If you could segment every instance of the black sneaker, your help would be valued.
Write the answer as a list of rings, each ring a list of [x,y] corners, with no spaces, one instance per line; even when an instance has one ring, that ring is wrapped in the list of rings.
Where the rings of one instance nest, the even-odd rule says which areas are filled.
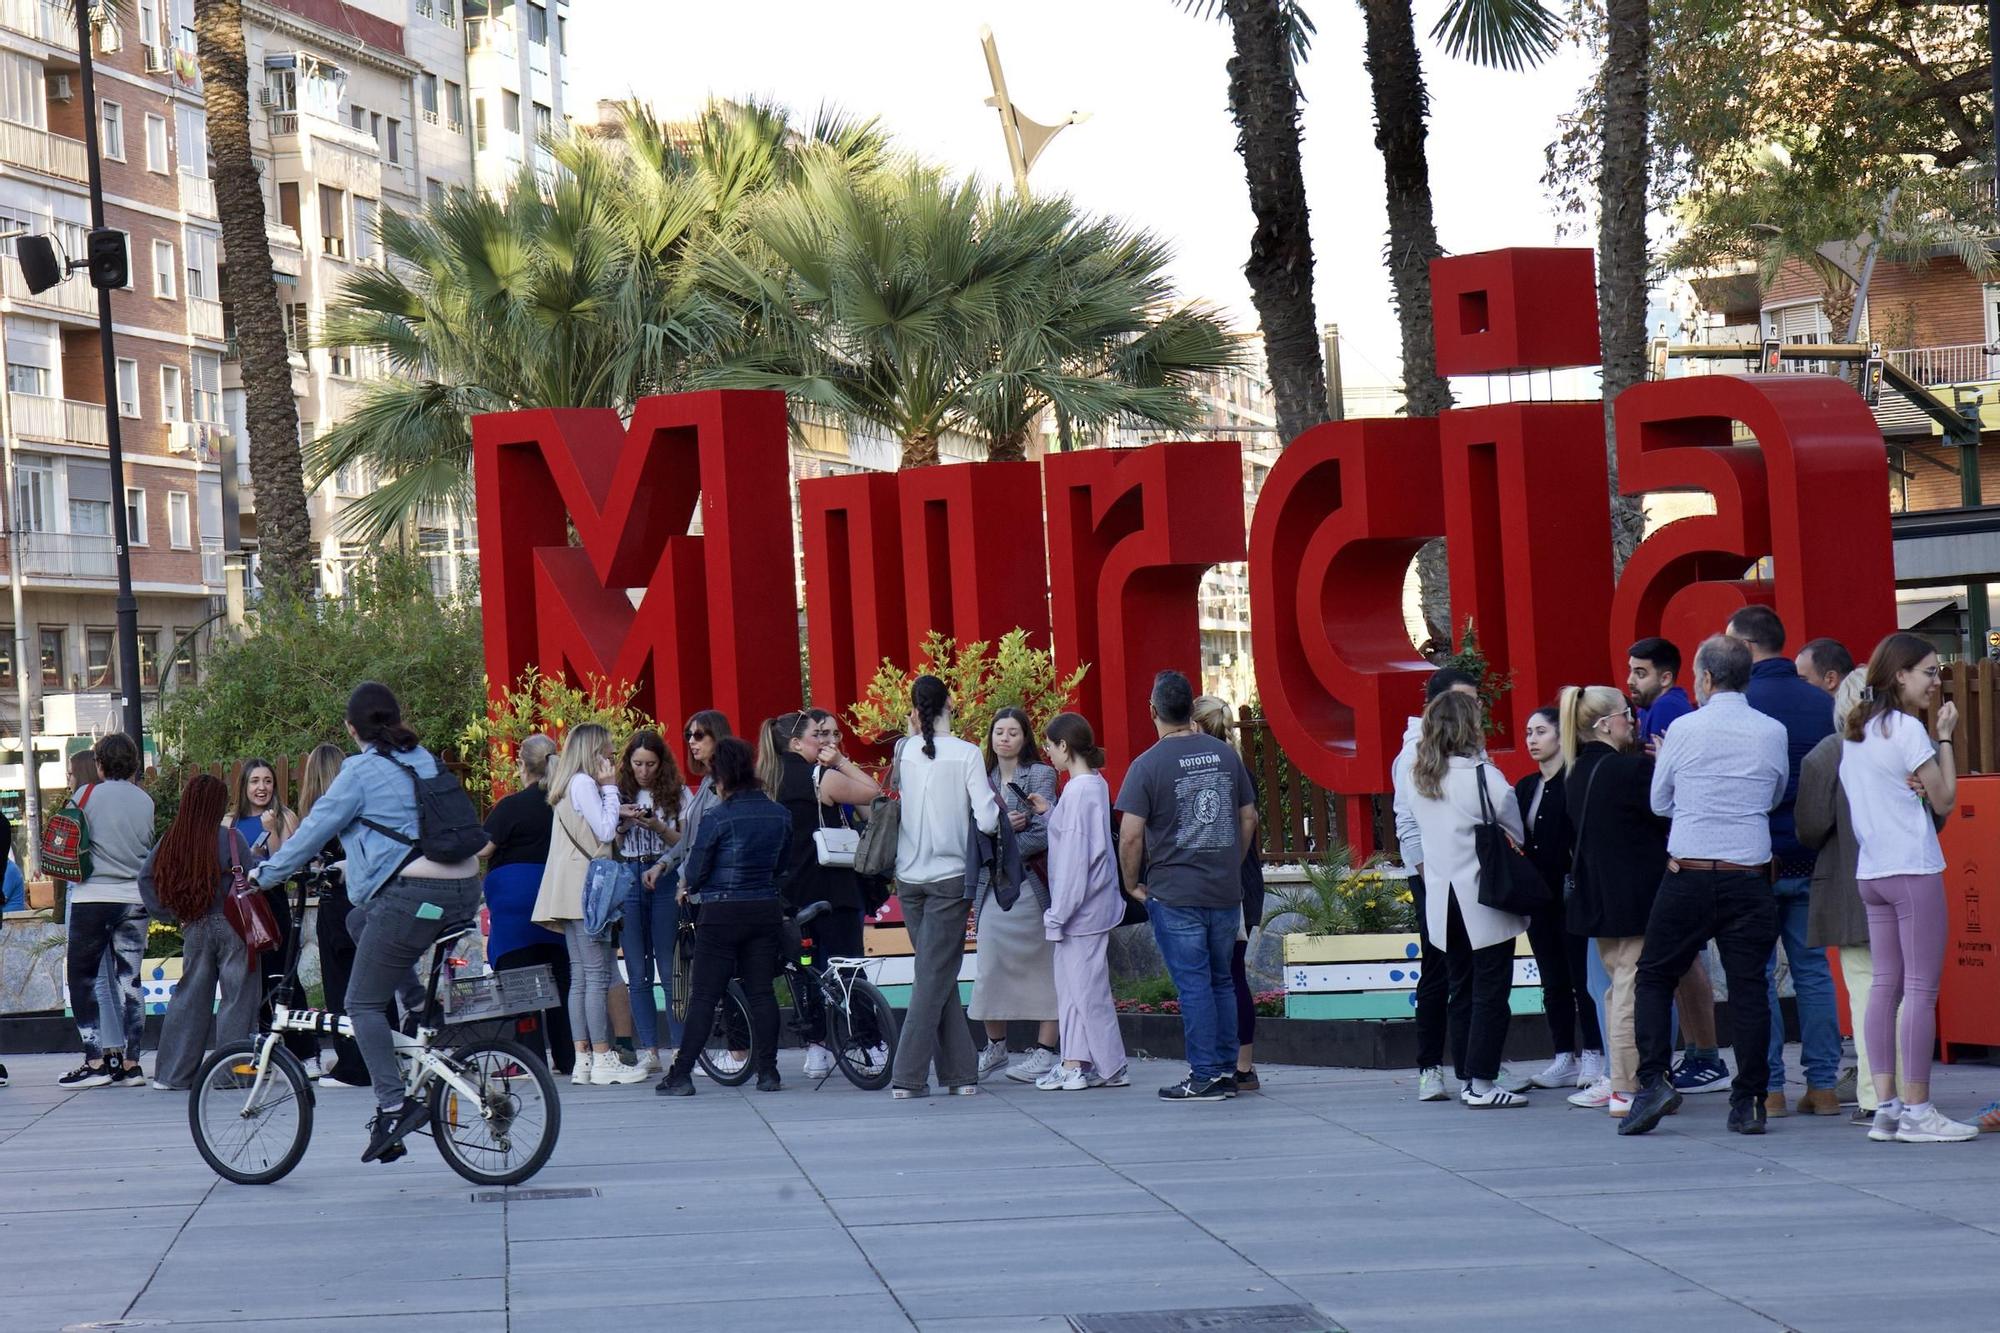
[[[87,1063],[58,1078],[58,1086],[69,1089],[79,1089],[106,1086],[112,1082],[111,1073],[106,1065],[91,1066]]]
[[[1653,1129],[1663,1117],[1677,1110],[1683,1100],[1682,1094],[1666,1076],[1657,1076],[1634,1095],[1629,1111],[1619,1124],[1616,1132],[1622,1136],[1644,1134]]]
[[[1731,1103],[1726,1127],[1731,1132],[1747,1135],[1764,1135],[1767,1128],[1767,1108],[1762,1100],[1753,1099]]]
[[[127,1086],[144,1087],[147,1081],[140,1062],[135,1058],[128,1065],[120,1055],[110,1053],[107,1057],[107,1067],[110,1073],[112,1086]]]
[[[686,1097],[696,1095],[696,1090],[689,1075],[684,1072],[670,1071],[655,1087],[656,1095],[674,1097]]]
[[[378,1111],[371,1123],[370,1141],[361,1158],[364,1163],[380,1160],[405,1137],[428,1121],[430,1113],[427,1103],[406,1099],[396,1112]]]
[[[782,1083],[780,1075],[776,1069],[772,1069],[758,1075],[756,1082],[756,1089],[761,1092],[776,1092],[782,1090]]]
[[[1157,1094],[1161,1099],[1178,1102],[1217,1101],[1232,1098],[1236,1095],[1236,1087],[1232,1079],[1222,1078],[1199,1081],[1191,1074],[1178,1084],[1159,1089]]]
[[[4,1064],[0,1064],[0,1087],[8,1086],[9,1080],[8,1073]]]
[[[1259,1091],[1262,1083],[1255,1069],[1249,1070],[1238,1070],[1234,1080],[1235,1087],[1238,1092],[1252,1091]]]

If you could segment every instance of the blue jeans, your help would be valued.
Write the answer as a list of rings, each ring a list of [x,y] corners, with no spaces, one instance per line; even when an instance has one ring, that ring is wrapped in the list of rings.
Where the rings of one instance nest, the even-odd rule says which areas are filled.
[[[1230,964],[1241,919],[1241,907],[1173,907],[1154,899],[1148,902],[1148,913],[1155,940],[1179,996],[1187,1058],[1195,1082],[1234,1076],[1238,1051],[1235,996]]]
[[[654,991],[655,968],[661,984],[671,984],[672,955],[678,924],[673,877],[662,874],[657,888],[649,892],[636,878],[625,902],[620,938],[629,990],[636,1046],[643,1051],[679,1046],[677,1036],[670,1030],[662,1041]],[[669,1029],[675,1027],[669,1014]]]
[[[1837,1084],[1841,1049],[1835,991],[1824,949],[1806,947],[1805,940],[1810,898],[1810,882],[1805,877],[1779,879],[1773,888],[1778,908],[1779,933],[1791,971],[1801,1034],[1802,1060],[1810,1088],[1831,1089]],[[1781,1091],[1785,1086],[1784,1031],[1775,978],[1776,949],[1765,966],[1771,1015],[1769,1090]]]

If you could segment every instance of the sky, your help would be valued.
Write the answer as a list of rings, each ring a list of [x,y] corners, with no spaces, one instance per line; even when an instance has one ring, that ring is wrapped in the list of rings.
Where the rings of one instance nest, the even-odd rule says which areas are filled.
[[[720,0],[576,0],[568,23],[571,115],[589,119],[596,99],[639,95],[669,118],[693,112],[710,96],[775,97],[804,117],[824,103],[880,120],[899,142],[933,162],[999,182],[1008,180],[1007,158],[977,34],[984,23],[995,31],[1011,96],[1022,115],[1048,124],[1076,110],[1091,118],[1062,132],[1037,161],[1031,179],[1036,193],[1068,193],[1089,209],[1120,216],[1168,236],[1176,248],[1175,276],[1184,295],[1220,303],[1247,329],[1256,325],[1242,266],[1253,224],[1227,103],[1228,30],[1190,15],[1174,0]],[[1398,375],[1397,326],[1382,255],[1386,234],[1381,158],[1375,148],[1359,8],[1322,0],[1308,6],[1319,31],[1304,71],[1304,161],[1316,261],[1315,299],[1319,321],[1339,323],[1348,385],[1394,383]],[[1432,104],[1429,150],[1438,231],[1447,253],[1559,242],[1559,220],[1542,182],[1545,149],[1591,73],[1589,59],[1574,47],[1527,75],[1490,71],[1450,59],[1425,37],[1443,0],[1419,0],[1417,21]]]

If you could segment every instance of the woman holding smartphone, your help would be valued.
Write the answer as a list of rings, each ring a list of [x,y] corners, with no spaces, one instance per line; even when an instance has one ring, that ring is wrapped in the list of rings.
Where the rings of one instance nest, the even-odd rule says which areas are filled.
[[[624,744],[618,765],[619,809],[618,856],[646,868],[680,840],[684,813],[693,800],[663,738],[653,730],[639,730]],[[677,929],[672,894],[662,897],[636,873],[625,903],[620,936],[640,1071],[653,1074],[663,1069],[657,1007],[654,994],[655,968],[663,980],[671,977],[671,954]]]
[[[1056,771],[1036,759],[1031,722],[1020,708],[1004,707],[989,725],[984,761],[1002,816],[1010,822],[1024,871],[1019,899],[1011,909],[1002,909],[995,898],[990,873],[982,879],[976,895],[978,969],[968,1009],[973,1020],[984,1022],[988,1040],[977,1065],[980,1078],[1005,1065],[1008,1078],[1033,1084],[1053,1068],[1060,1058],[1053,942],[1046,937],[1041,921],[1050,904],[1047,876],[1048,822],[1032,798],[1053,804],[1056,793]],[[1038,1022],[1037,1044],[1024,1059],[1007,1066],[1007,1026],[1010,1021]]]

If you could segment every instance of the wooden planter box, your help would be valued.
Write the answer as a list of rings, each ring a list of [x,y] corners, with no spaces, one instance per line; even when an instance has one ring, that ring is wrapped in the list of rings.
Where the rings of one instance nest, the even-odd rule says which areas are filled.
[[[1376,1020],[1332,1020],[1258,1017],[1254,1053],[1257,1064],[1376,1069],[1415,1069],[1417,1062],[1416,1024],[1408,1019]],[[1179,1016],[1120,1013],[1121,1032],[1129,1054],[1172,1060],[1185,1059],[1183,1032]],[[1546,1061],[1552,1053],[1546,1025],[1538,1020],[1511,1023],[1503,1057],[1514,1062]]]
[[[1291,934],[1284,937],[1284,983],[1287,1018],[1315,1020],[1393,1020],[1413,1017],[1415,989],[1422,967],[1420,938],[1414,932],[1402,934],[1326,935]],[[1538,1014],[1543,1011],[1538,971],[1526,934],[1517,937],[1514,982],[1509,1004],[1515,1014]]]

